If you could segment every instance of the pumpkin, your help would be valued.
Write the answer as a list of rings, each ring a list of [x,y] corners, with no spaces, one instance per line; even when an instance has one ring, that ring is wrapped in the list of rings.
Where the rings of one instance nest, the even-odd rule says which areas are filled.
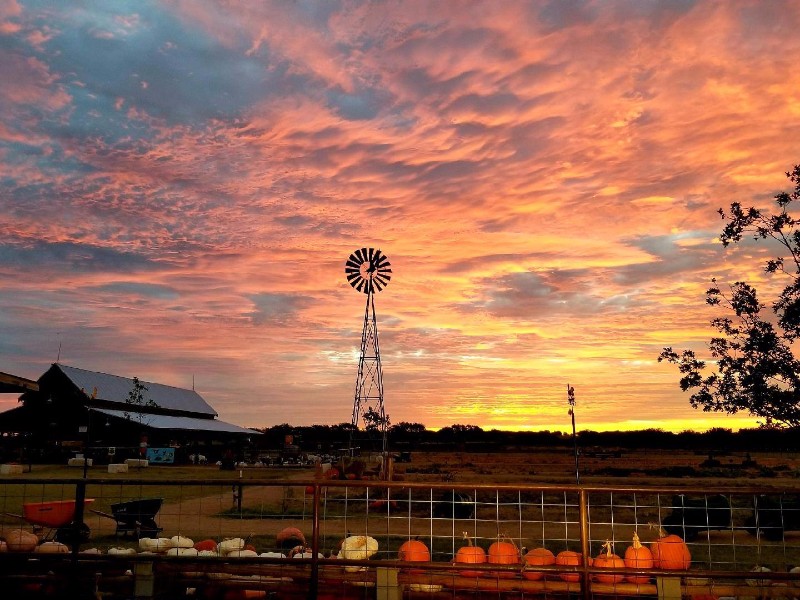
[[[624,559],[625,567],[633,569],[649,569],[654,567],[654,562],[652,552],[646,547],[641,544],[638,534],[634,530],[632,541],[632,545],[627,548],[624,554]],[[631,575],[626,578],[630,583],[645,584],[651,580],[648,576],[641,576]]]
[[[194,545],[194,541],[189,538],[177,535],[170,538],[172,548],[192,548]]]
[[[278,558],[283,559],[287,558],[285,554],[278,552],[263,552],[259,554],[259,557],[264,558]]]
[[[167,555],[172,556],[192,556],[196,557],[200,553],[193,547],[174,547],[167,551]]]
[[[746,579],[747,585],[755,587],[770,586],[772,582],[768,579]],[[756,566],[751,569],[751,572],[758,573],[768,573],[772,571],[767,567],[760,566]]]
[[[34,551],[37,553],[69,553],[69,548],[65,544],[53,541],[48,541],[36,546]]]
[[[485,551],[481,547],[473,545],[472,541],[467,532],[463,532],[463,537],[467,545],[463,546],[457,550],[453,560],[453,564],[483,564],[487,562],[487,557]],[[459,571],[459,574],[465,577],[480,577],[481,571],[465,571]]]
[[[198,550],[197,556],[200,557],[215,557],[219,556],[218,552],[215,550]]]
[[[401,545],[398,551],[398,556],[399,560],[413,562],[425,562],[430,561],[430,553],[428,547],[422,542],[416,538],[414,539],[408,540]]]
[[[10,531],[5,535],[6,543],[8,550],[12,552],[30,552],[34,551],[39,541],[38,536],[34,534],[21,529],[15,529]]]
[[[416,538],[413,538],[403,543],[398,550],[398,559],[402,561],[415,562],[426,562],[430,561],[430,553],[428,547],[421,541]],[[420,570],[409,570],[408,573],[420,573]]]
[[[216,552],[217,546],[216,540],[211,539],[204,539],[206,540],[199,541],[194,544],[194,548],[199,551],[212,551]]]
[[[172,548],[172,542],[170,538],[151,538],[143,537],[139,539],[139,546],[141,551],[146,552],[151,552],[155,553],[160,552],[165,552]]]
[[[132,548],[118,547],[113,547],[108,549],[108,555],[127,555],[136,554],[136,550]]]
[[[378,552],[379,546],[378,542],[374,538],[367,536],[349,536],[342,541],[338,556],[342,559],[351,560],[366,560]],[[344,569],[349,572],[356,572],[363,568],[355,565],[347,565]]]
[[[217,545],[217,550],[220,555],[226,555],[230,552],[236,551],[244,549],[245,544],[245,540],[237,537],[238,538],[229,538],[225,539]]]
[[[624,559],[612,552],[612,543],[607,540],[603,546],[603,551],[594,559],[593,564],[595,567],[605,569],[614,569],[625,568],[625,564]],[[624,574],[613,574],[599,573],[595,575],[595,580],[601,583],[616,583],[624,581]]]
[[[254,551],[245,549],[241,549],[239,550],[232,550],[225,554],[226,558],[250,558],[257,557],[258,553]]]
[[[659,528],[659,538],[650,544],[650,549],[653,559],[655,568],[666,570],[688,570],[691,563],[691,554],[684,540],[677,535],[673,534],[669,534],[661,528]]]
[[[279,532],[276,536],[276,541],[279,548],[286,549],[292,548],[299,545],[306,546],[306,539],[303,533],[298,528],[292,527],[286,527]]]
[[[505,535],[501,535],[498,539],[490,545],[487,554],[487,561],[490,564],[503,565],[519,565],[520,561],[520,553],[515,543]],[[513,578],[516,574],[510,571],[497,571],[491,575],[502,578]]]
[[[580,553],[568,550],[565,550],[558,553],[555,558],[555,564],[559,566],[582,566],[582,554]],[[581,578],[581,573],[565,572],[563,573],[559,573],[559,577],[564,581],[571,582],[579,582]]]
[[[226,591],[223,597],[224,600],[248,600],[265,598],[268,593],[264,590],[236,589]]]
[[[299,546],[289,551],[288,558],[305,559],[309,559],[314,557],[313,553],[312,548],[308,547]],[[324,554],[318,552],[317,557],[320,558],[324,558]]]
[[[549,566],[555,564],[555,556],[550,550],[540,547],[531,550],[524,555],[523,560],[524,565],[522,573],[525,578],[533,581],[540,580],[544,577],[544,573],[540,571],[531,571],[526,568],[530,566]]]
[[[440,592],[443,586],[439,584],[431,584],[409,583],[408,587],[410,591],[420,592],[435,593]]]

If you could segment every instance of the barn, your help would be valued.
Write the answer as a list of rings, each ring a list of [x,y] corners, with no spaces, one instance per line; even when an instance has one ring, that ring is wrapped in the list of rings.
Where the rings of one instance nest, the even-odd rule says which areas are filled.
[[[4,460],[23,459],[32,462],[60,462],[84,453],[98,463],[115,462],[129,458],[147,458],[154,462],[187,462],[191,454],[202,454],[212,460],[219,460],[224,456],[241,455],[259,432],[219,420],[217,412],[196,391],[54,363],[36,382],[7,376],[8,388],[22,392],[17,407],[0,413],[0,435]]]

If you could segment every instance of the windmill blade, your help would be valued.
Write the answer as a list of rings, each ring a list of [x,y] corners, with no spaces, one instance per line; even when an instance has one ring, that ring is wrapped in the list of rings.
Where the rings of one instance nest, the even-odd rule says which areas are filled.
[[[390,281],[391,277],[383,274],[378,274],[373,278],[378,281],[385,287],[388,283]]]
[[[360,274],[356,273],[354,274],[346,276],[350,285],[355,287],[355,285],[360,281],[358,280],[363,280]]]
[[[357,285],[354,285],[355,289],[360,292],[364,291],[363,290],[362,288],[363,288],[366,282],[363,278],[359,278],[357,281]]]
[[[387,284],[381,282],[377,276],[373,281],[373,283],[378,292],[382,291],[383,287]]]
[[[368,259],[370,263],[374,264],[374,262],[375,262],[373,258],[375,253],[375,251],[373,248],[369,248],[368,251]]]
[[[361,248],[360,250],[356,250],[355,252],[357,256],[360,263],[366,262],[368,259],[367,252],[367,248]]]
[[[350,259],[346,261],[346,268],[350,268],[353,269],[358,270],[360,266],[360,262],[354,260],[352,255]]]

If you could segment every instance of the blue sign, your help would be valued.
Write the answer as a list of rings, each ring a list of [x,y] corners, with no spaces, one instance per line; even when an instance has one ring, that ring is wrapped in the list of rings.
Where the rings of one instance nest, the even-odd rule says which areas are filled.
[[[175,457],[175,448],[147,448],[146,457],[150,464],[173,464]]]

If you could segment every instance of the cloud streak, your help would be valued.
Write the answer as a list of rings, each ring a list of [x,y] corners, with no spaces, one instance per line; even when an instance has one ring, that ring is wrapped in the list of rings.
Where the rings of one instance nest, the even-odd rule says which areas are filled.
[[[0,282],[0,355],[6,371],[36,378],[60,354],[65,364],[198,389],[225,419],[250,426],[350,421],[365,297],[351,291],[343,275],[344,260],[356,247],[380,247],[390,258],[396,276],[377,300],[387,410],[393,422],[420,421],[433,428],[460,422],[500,428],[566,429],[565,383],[576,386],[582,427],[598,429],[638,427],[644,422],[671,429],[751,425],[755,422],[694,412],[677,387],[676,374],[654,360],[663,344],[702,349],[710,333],[703,292],[712,276],[762,280],[757,257],[768,249],[724,250],[715,239],[721,224],[714,210],[733,201],[763,206],[784,186],[783,172],[796,162],[800,87],[794,63],[800,9],[792,2],[477,2],[297,3],[131,2],[86,6],[0,1]]]

